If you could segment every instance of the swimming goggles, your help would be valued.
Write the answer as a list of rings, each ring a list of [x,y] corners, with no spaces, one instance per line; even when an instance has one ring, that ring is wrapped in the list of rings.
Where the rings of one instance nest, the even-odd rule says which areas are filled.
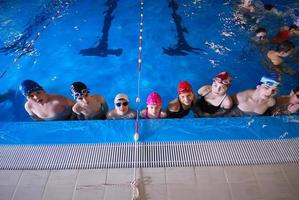
[[[216,77],[212,80],[214,81],[225,85],[230,85],[231,84],[231,80],[227,79],[222,79],[218,77]]]
[[[270,78],[268,78],[264,76],[263,76],[260,81],[260,84],[265,84],[272,87],[272,86],[275,87],[279,86],[280,83]]]
[[[123,102],[119,102],[114,104],[118,107],[121,107],[121,105],[125,106],[129,106],[127,105],[130,103],[126,102],[121,103]]]
[[[73,98],[76,100],[80,97],[86,96],[89,92],[87,89],[84,89],[79,92],[76,92],[72,94]]]
[[[299,100],[299,94],[296,93],[296,96]]]
[[[263,41],[261,40],[266,40],[268,38],[265,36],[256,36],[258,40]]]
[[[178,90],[179,94],[187,92],[192,92],[192,88],[190,87],[185,87],[187,88],[182,88]]]

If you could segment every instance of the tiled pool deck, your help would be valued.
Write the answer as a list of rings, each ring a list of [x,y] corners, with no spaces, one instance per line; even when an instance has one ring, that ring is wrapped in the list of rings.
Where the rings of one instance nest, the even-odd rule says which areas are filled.
[[[285,164],[283,165],[267,165],[220,167],[197,167],[175,168],[148,168],[138,169],[137,173],[139,181],[138,187],[140,192],[140,200],[213,200],[290,200],[299,200],[299,164]],[[133,169],[95,169],[93,170],[58,170],[30,171],[4,170],[0,171],[0,200],[85,200],[96,200],[100,199],[107,200],[132,199],[131,189],[129,183],[133,178]]]

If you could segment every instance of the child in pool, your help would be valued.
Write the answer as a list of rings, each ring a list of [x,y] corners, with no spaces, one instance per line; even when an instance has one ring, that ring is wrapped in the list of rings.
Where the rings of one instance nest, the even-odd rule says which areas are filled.
[[[168,104],[167,111],[167,117],[170,118],[182,118],[188,115],[189,115],[189,113],[193,108],[194,104],[196,100],[196,97],[193,92],[191,84],[186,81],[182,81],[181,84],[180,82],[177,89],[178,97],[173,100]]]
[[[147,103],[147,108],[142,110],[140,113],[140,117],[146,119],[157,119],[164,118],[168,115],[163,111],[162,110],[162,99],[160,95],[156,92],[153,92],[148,95],[146,103]]]
[[[50,121],[67,120],[71,120],[75,119],[75,114],[71,111],[74,104],[72,101],[65,97],[60,95],[52,94],[47,93],[42,86],[41,86],[36,82],[32,80],[24,80],[21,84],[19,88],[20,92],[26,97],[25,109],[29,115],[33,120],[40,121]]]
[[[81,82],[74,82],[71,86],[71,91],[72,95],[76,101],[76,102],[72,109],[77,115],[78,119],[85,120],[89,120],[102,119],[100,120],[106,119],[106,115],[108,111],[108,106],[103,96],[95,95],[91,95],[89,94],[89,90],[85,84]]]

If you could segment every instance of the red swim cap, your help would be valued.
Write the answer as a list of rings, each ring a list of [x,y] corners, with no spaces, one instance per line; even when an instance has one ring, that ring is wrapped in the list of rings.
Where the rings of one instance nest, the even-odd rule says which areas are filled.
[[[283,30],[285,31],[280,31],[273,39],[272,37],[272,42],[275,43],[279,44],[289,39],[290,35],[290,34],[289,30]]]
[[[221,83],[225,85],[230,85],[232,80],[232,79],[228,72],[222,72],[215,76],[215,78],[213,80],[217,82]]]
[[[179,95],[182,94],[186,93],[190,93],[191,92],[192,94],[192,88],[191,84],[190,84],[186,81],[182,81],[184,82],[181,82],[178,86],[177,90]]]

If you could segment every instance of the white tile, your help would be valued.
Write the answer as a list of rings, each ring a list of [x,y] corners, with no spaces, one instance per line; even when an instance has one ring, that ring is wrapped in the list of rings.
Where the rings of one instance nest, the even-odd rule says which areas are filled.
[[[131,185],[125,184],[121,184],[123,185],[107,185],[107,187],[105,187],[105,191],[104,200],[111,200],[132,199],[132,190],[130,186]]]
[[[155,184],[151,185],[146,185],[144,189],[145,190],[140,190],[140,199],[158,200],[167,200],[167,186],[164,184]]]
[[[268,165],[266,166],[253,166],[253,170],[257,179],[260,181],[269,181],[274,182],[272,181],[279,182],[286,182],[286,180],[285,176],[282,171],[280,166],[278,165]]]
[[[288,164],[290,165],[285,165],[281,166],[282,170],[284,173],[290,184],[295,185],[299,185],[299,164]]]
[[[15,186],[0,185],[0,199],[3,200],[11,200],[12,197],[15,189]]]
[[[230,183],[230,186],[233,200],[259,200],[263,197],[258,185],[259,184],[255,181],[246,181],[248,182],[236,183]]]
[[[133,169],[108,169],[107,181],[106,182],[107,184],[111,184],[130,183],[134,178],[134,173]]]
[[[62,185],[66,185],[64,186],[73,185],[74,187],[77,178],[78,172],[78,170],[53,170],[55,171],[51,171],[50,174],[47,184],[48,185],[55,185],[53,186]]]
[[[90,170],[79,170],[79,172],[77,182],[77,186],[86,185],[98,185],[103,184],[106,182],[107,174],[108,169],[92,169]]]
[[[43,200],[72,200],[74,190],[74,186],[58,185],[46,185],[45,191],[43,195]]]
[[[283,182],[267,181],[258,181],[259,187],[264,198],[288,198],[294,196],[293,190],[291,188],[287,182]]]
[[[224,168],[222,167],[195,167],[195,170],[197,183],[201,183],[202,182],[207,184],[216,183],[225,183],[227,182],[226,178],[224,174]]]
[[[196,179],[195,170],[193,167],[184,167],[180,168],[176,167],[174,168],[166,168],[166,182],[167,184],[172,183],[189,184],[194,184],[196,183]]]
[[[34,186],[18,186],[15,192],[13,200],[41,200],[43,195],[44,189],[44,187],[41,187],[36,185]]]
[[[23,172],[18,185],[21,186],[44,186],[46,183],[49,176],[50,171],[44,170],[36,171],[32,170],[30,171],[23,171]]]
[[[186,200],[184,199],[193,200],[198,200],[199,198],[198,188],[194,184],[188,185],[184,184],[180,184],[176,183],[178,184],[167,184],[167,191],[168,199],[171,200]]]
[[[17,185],[17,184],[22,173],[22,171],[20,170],[0,170],[0,186],[13,186]]]
[[[74,196],[74,200],[102,200],[104,198],[105,188],[100,186],[88,187],[83,188],[82,186],[77,188],[76,189]]]
[[[166,172],[165,168],[144,168],[139,170],[138,177],[136,177],[146,185],[159,184],[165,184],[166,182]]]
[[[251,181],[255,181],[256,179],[253,171],[251,167],[249,166],[238,166],[234,167],[224,167],[224,170],[226,178],[229,183],[239,183]]]
[[[201,200],[231,200],[232,198],[228,184],[225,182],[209,182],[211,183],[203,182],[199,182],[197,186],[198,190],[199,198]]]

